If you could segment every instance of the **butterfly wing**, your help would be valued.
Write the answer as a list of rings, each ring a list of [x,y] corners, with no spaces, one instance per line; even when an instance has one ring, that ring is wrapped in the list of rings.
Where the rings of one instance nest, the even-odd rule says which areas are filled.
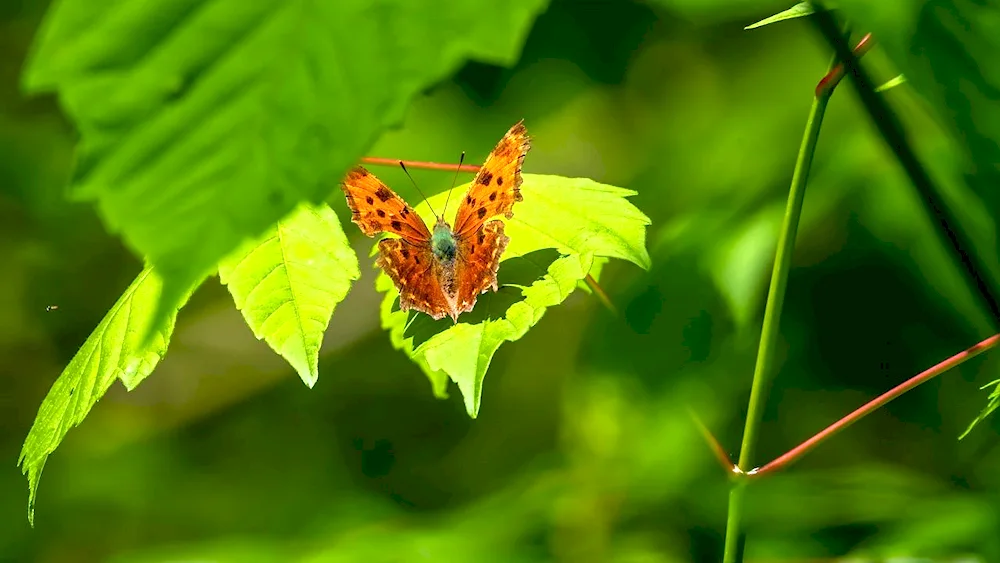
[[[450,301],[442,290],[441,281],[442,277],[442,267],[434,258],[429,245],[423,244],[412,244],[404,239],[389,238],[378,241],[379,255],[376,263],[393,281],[400,294],[400,308],[403,312],[412,308],[425,313],[438,320],[447,314],[454,318],[458,315]]]
[[[363,167],[357,166],[348,172],[341,184],[352,213],[352,221],[357,224],[366,235],[371,236],[381,232],[396,234],[410,242],[416,244],[429,242],[431,235],[423,220],[395,193]]]
[[[489,289],[498,290],[497,275],[500,259],[509,241],[509,237],[504,234],[504,222],[495,220],[482,225],[474,235],[460,239],[455,267],[455,275],[454,291],[452,299],[457,313],[471,311],[479,295]]]
[[[523,200],[519,187],[522,182],[520,170],[524,158],[530,147],[530,141],[522,121],[514,125],[498,143],[481,168],[458,208],[453,231],[459,238],[478,233],[486,220],[502,214],[508,218],[513,217],[512,208],[514,203]]]

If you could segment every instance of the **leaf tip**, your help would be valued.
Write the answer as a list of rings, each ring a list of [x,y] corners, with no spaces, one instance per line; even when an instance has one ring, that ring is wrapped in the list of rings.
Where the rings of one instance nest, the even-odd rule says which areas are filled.
[[[299,371],[300,378],[303,382],[309,389],[313,389],[314,386],[318,380],[318,371],[314,370],[310,370],[307,372]]]
[[[779,13],[766,18],[745,27],[744,30],[749,30],[758,28],[785,20],[803,17],[813,14],[815,10],[809,2],[803,1],[788,9]]]

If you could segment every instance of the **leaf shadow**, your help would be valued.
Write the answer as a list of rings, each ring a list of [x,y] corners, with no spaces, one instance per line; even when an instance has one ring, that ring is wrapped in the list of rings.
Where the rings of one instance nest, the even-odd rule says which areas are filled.
[[[425,314],[414,310],[409,311],[406,327],[403,334],[404,338],[412,338],[414,350],[431,338],[459,324],[477,325],[484,322],[503,318],[511,306],[525,299],[522,288],[528,287],[542,278],[548,273],[548,269],[561,255],[556,249],[541,249],[522,256],[508,259],[501,262],[497,275],[499,288],[496,292],[490,291],[480,295],[472,311],[460,315],[458,323],[454,323],[449,317],[436,320]],[[399,311],[398,297],[393,306],[393,311]]]

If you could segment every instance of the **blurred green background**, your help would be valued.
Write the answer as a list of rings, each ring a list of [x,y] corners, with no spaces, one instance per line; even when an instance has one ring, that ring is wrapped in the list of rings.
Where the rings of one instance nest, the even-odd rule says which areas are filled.
[[[251,334],[217,278],[210,279],[181,313],[169,354],[152,376],[131,394],[117,384],[49,460],[41,482],[35,530],[26,521],[27,483],[15,465],[19,450],[46,390],[142,265],[101,223],[93,207],[64,199],[75,135],[52,97],[26,99],[18,91],[19,72],[47,2],[2,0],[0,12],[0,460],[0,561],[482,561],[639,562],[712,561],[721,558],[728,482],[687,415],[694,408],[734,455],[738,450],[777,231],[814,85],[825,71],[830,52],[807,22],[800,19],[749,32],[741,28],[788,5],[746,2],[746,10],[711,11],[692,0],[661,3],[557,1],[536,21],[516,68],[472,64],[415,100],[401,128],[384,134],[369,155],[420,160],[481,162],[503,131],[523,117],[534,142],[524,171],[585,177],[638,191],[632,201],[653,220],[647,238],[654,265],[650,273],[618,261],[606,266],[601,282],[622,314],[613,317],[594,297],[579,292],[516,343],[501,347],[487,376],[479,419],[468,419],[456,387],[446,402],[432,398],[429,382],[380,331],[369,239],[347,224],[348,212],[339,192],[329,197],[361,256],[363,276],[334,314],[321,356],[319,384],[309,391],[287,365]],[[905,178],[847,87],[831,103],[813,168],[782,323],[778,371],[770,391],[758,454],[762,462],[779,455],[875,395],[987,336],[990,330]],[[847,555],[903,555],[1000,561],[997,423],[991,419],[960,443],[956,438],[986,402],[978,387],[996,377],[997,357],[988,353],[906,395],[823,446],[787,471],[750,489],[746,556],[753,561],[819,561]],[[905,121],[928,167],[948,171],[955,154],[924,106],[905,85],[885,93]],[[978,233],[994,230],[962,188],[947,184],[950,199]],[[452,174],[416,170],[416,181],[434,193],[450,186]],[[418,199],[408,181],[392,168],[376,172],[407,199]],[[877,50],[866,59],[882,80],[895,76]]]

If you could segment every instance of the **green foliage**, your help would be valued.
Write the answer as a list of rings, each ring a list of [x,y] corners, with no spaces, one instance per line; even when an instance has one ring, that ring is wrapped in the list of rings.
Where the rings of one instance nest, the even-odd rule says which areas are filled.
[[[1000,66],[991,63],[1000,57],[1000,6],[995,2],[974,2],[967,0],[925,0],[921,2],[894,0],[871,2],[864,0],[842,0],[837,4],[856,28],[871,31],[915,90],[929,101],[962,148],[966,159],[966,181],[995,219],[1000,215],[1000,113],[997,94],[1000,89]]]
[[[768,269],[772,263],[782,216],[780,208],[764,209],[755,217],[740,225],[734,225],[731,236],[723,240],[708,254],[709,270],[715,285],[726,300],[738,327],[747,327],[759,309],[761,293],[768,279]]]
[[[973,428],[993,413],[1000,405],[1000,378],[988,383],[981,387],[981,391],[993,386],[993,388],[988,397],[988,404],[976,417],[968,426],[964,432],[960,435],[959,439],[963,439],[971,432]]]
[[[131,284],[80,348],[45,397],[22,448],[18,462],[29,481],[28,519],[33,523],[35,498],[41,473],[48,457],[60,443],[70,428],[79,424],[117,378],[129,389],[133,389],[149,375],[165,354],[174,326],[176,310],[168,316],[167,321],[154,332],[152,338],[145,337],[162,289],[162,281],[152,267],[146,267]],[[190,287],[183,297],[185,301],[194,288]]]
[[[455,71],[467,59],[503,64],[514,62],[531,21],[545,5],[545,0],[532,0],[511,5],[401,0],[377,4],[359,0],[325,2],[272,0],[262,2],[175,0],[100,4],[85,0],[65,0],[54,5],[40,34],[23,82],[30,92],[56,91],[80,133],[79,161],[72,193],[96,202],[109,229],[121,233],[129,246],[155,266],[165,282],[158,319],[177,305],[185,289],[214,270],[219,261],[249,237],[258,236],[302,201],[318,202],[327,197],[334,183],[389,125],[399,122],[412,96]]]
[[[801,536],[818,526],[870,526],[883,532],[851,543],[847,550],[851,560],[868,561],[906,560],[903,554],[934,560],[961,560],[960,554],[966,554],[971,561],[991,561],[995,559],[1000,543],[996,539],[996,521],[995,500],[960,487],[948,487],[916,470],[867,462],[854,467],[831,470],[802,470],[784,475],[780,478],[761,481],[750,492],[754,507],[752,523],[756,525],[756,545],[747,548],[747,560],[764,560],[780,557],[780,546],[787,538]],[[785,505],[787,499],[797,498],[811,508],[807,512]],[[784,523],[775,527],[774,522]]]
[[[274,350],[288,361],[307,385],[312,388],[318,377],[318,356],[324,333],[336,306],[347,294],[353,281],[360,276],[357,257],[349,244],[337,217],[330,207],[302,205],[295,212],[280,221],[258,240],[246,244],[219,266],[219,277],[228,287],[236,305],[257,338],[265,340]]]
[[[949,204],[958,210],[966,228],[977,238],[975,248],[965,250],[983,255],[985,265],[994,272],[983,272],[996,278],[997,249],[995,232],[1000,216],[1000,123],[1000,105],[997,100],[1000,89],[1000,67],[991,63],[1000,57],[1000,6],[995,2],[972,2],[965,0],[926,0],[922,2],[842,0],[838,5],[855,25],[871,31],[903,74],[879,89],[886,89],[903,76],[913,89],[928,101],[958,147],[962,162],[953,168],[964,169],[964,181],[973,194],[949,193]],[[970,425],[969,429],[996,407],[992,395],[989,405]]]
[[[786,20],[808,16],[814,13],[814,7],[808,2],[804,1],[799,3],[792,7],[779,13],[759,21],[743,28],[747,30],[753,29]]]
[[[726,483],[682,408],[690,404],[713,430],[738,427],[745,412],[752,344],[737,334],[758,330],[760,305],[810,91],[830,57],[808,20],[749,35],[741,27],[795,3],[789,0],[658,0],[650,3],[557,2],[538,20],[518,67],[471,64],[412,103],[403,128],[385,133],[367,154],[447,162],[464,149],[489,148],[497,131],[524,116],[537,142],[527,166],[635,189],[633,201],[652,221],[651,272],[609,261],[601,281],[622,314],[613,323],[596,304],[550,316],[494,364],[505,376],[491,379],[489,408],[470,422],[457,396],[445,403],[430,400],[411,364],[380,332],[369,287],[336,306],[338,339],[328,339],[320,363],[325,381],[308,392],[288,377],[287,365],[249,335],[224,291],[210,283],[176,328],[162,372],[121,400],[104,399],[47,468],[44,525],[28,534],[21,507],[9,502],[0,529],[0,554],[17,561],[65,559],[67,552],[105,561],[272,560],[678,561],[711,559],[721,551],[719,531],[725,516]],[[784,451],[891,385],[979,340],[988,325],[893,157],[845,90],[830,105],[805,202],[776,359],[781,365],[762,438],[771,454]],[[746,558],[815,560],[868,555],[1000,559],[996,517],[997,452],[983,427],[954,444],[981,394],[965,380],[996,369],[994,351],[887,407],[814,452],[804,463],[749,489]],[[20,446],[41,396],[114,299],[105,292],[134,263],[85,206],[64,204],[62,184],[75,139],[54,103],[21,100],[12,82],[31,36],[45,36],[25,14],[40,13],[48,1],[25,0],[0,14],[0,233],[0,396],[8,452]],[[534,316],[533,302],[583,271],[586,255],[542,249],[503,262],[500,294],[488,294],[460,323],[499,325],[513,306]],[[135,56],[129,46],[158,43],[175,21],[195,21],[214,4],[181,0],[144,29],[129,28],[129,15],[152,4],[132,1],[90,6],[121,23],[59,54],[71,63],[95,57],[102,42],[117,43],[109,56],[155,64],[157,51]],[[887,92],[926,166],[954,164],[947,142],[910,87]],[[419,346],[440,333],[417,314],[401,338]],[[991,240],[995,210],[966,190],[966,202]],[[350,40],[388,51],[412,29],[401,23],[399,31],[366,43],[363,32]],[[0,473],[4,497],[20,498],[23,477]],[[113,138],[118,115],[108,110],[90,129]],[[275,305],[289,293],[263,294],[280,272],[248,297]],[[882,71],[878,45],[863,61],[887,79],[906,68]],[[325,52],[320,69],[339,69],[354,62]],[[90,74],[111,82],[123,68],[105,63]],[[364,69],[389,90],[381,62]],[[316,373],[302,341],[298,364]],[[82,106],[107,107],[115,100],[97,96]],[[96,166],[84,151],[79,177]],[[253,157],[240,163],[260,169],[270,164]],[[296,354],[305,332],[291,327]],[[443,395],[449,375],[433,371]],[[221,2],[244,13],[257,5]],[[488,15],[496,8],[472,3],[469,8]],[[190,52],[214,42],[187,41]],[[817,479],[809,468],[835,468]],[[464,25],[488,28],[473,16]]]
[[[386,293],[382,303],[381,315],[383,328],[389,331],[393,346],[402,350],[422,368],[430,380],[436,395],[445,397],[448,378],[455,381],[462,393],[468,414],[473,418],[478,415],[484,377],[494,354],[502,343],[519,339],[540,320],[547,308],[563,302],[586,276],[601,265],[600,257],[625,259],[647,270],[651,265],[645,246],[645,232],[649,219],[625,199],[636,192],[581,179],[525,174],[521,191],[525,199],[514,206],[514,217],[507,221],[506,233],[511,239],[498,272],[499,291],[481,294],[473,311],[460,317],[456,325],[448,318],[436,320],[415,311],[403,312],[398,309],[398,293],[383,272],[377,281],[377,288]],[[430,206],[442,208],[447,192],[430,198]],[[432,217],[426,202],[416,208],[426,221]],[[465,192],[467,185],[455,188],[459,195]]]

